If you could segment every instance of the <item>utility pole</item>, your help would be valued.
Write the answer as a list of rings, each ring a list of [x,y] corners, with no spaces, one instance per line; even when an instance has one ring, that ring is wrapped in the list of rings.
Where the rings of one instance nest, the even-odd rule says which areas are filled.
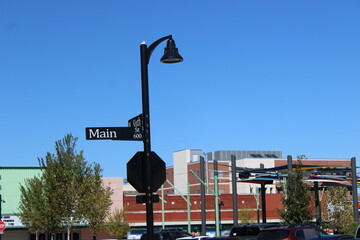
[[[356,159],[354,156],[352,159],[351,157],[351,161],[352,179],[352,190],[353,202],[353,206],[354,222],[358,223],[359,222],[358,205],[358,198],[357,185],[357,181],[356,164]]]
[[[233,209],[233,223],[234,225],[238,225],[238,213],[237,194],[237,185],[236,166],[236,157],[233,155],[231,155],[231,168],[232,186],[232,191]]]
[[[201,202],[201,235],[204,236],[206,235],[206,205],[205,190],[205,186],[204,184],[200,184]],[[200,156],[200,180],[203,182],[205,182],[205,166],[204,157]]]

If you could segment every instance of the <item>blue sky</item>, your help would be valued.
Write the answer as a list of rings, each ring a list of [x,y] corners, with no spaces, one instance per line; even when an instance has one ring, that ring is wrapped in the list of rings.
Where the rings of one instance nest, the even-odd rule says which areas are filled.
[[[172,34],[184,62],[170,65],[159,63],[165,43],[156,47],[149,64],[150,106],[152,149],[171,167],[173,152],[188,148],[202,149],[206,152],[221,150],[282,150],[284,156],[304,154],[309,158],[360,158],[360,95],[360,1],[306,0],[302,1],[278,0],[216,0],[147,1],[125,0],[47,1],[1,0],[0,5],[0,72],[1,88],[0,101],[1,111],[0,166],[38,166],[37,158],[54,151],[54,143],[69,133],[79,138],[78,149],[83,150],[87,161],[100,163],[105,177],[126,177],[126,162],[138,151],[143,151],[143,142],[117,141],[85,141],[85,127],[124,127],[129,119],[141,113],[140,54],[139,46],[143,40],[149,45],[161,37]]]

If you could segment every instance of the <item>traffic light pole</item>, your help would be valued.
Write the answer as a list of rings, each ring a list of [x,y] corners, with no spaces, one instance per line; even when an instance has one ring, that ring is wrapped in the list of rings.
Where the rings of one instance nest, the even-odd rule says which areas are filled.
[[[218,219],[219,209],[218,202],[219,204],[220,198],[218,192],[218,179],[217,174],[214,174],[214,190],[213,190],[197,175],[194,171],[190,169],[189,171],[194,175],[196,179],[200,181],[201,184],[205,187],[214,195],[215,201],[215,216],[216,234],[218,236],[220,236],[220,232]]]

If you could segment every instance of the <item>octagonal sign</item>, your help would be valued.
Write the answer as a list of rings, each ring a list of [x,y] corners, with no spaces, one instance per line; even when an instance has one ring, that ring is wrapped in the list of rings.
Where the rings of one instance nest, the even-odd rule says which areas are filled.
[[[129,161],[127,164],[127,181],[140,193],[146,193],[146,185],[147,187],[146,178],[146,174],[145,163],[146,157],[144,152],[137,152]],[[166,168],[165,163],[155,152],[150,153],[151,174],[150,172],[151,182],[151,192],[156,192],[166,180]]]

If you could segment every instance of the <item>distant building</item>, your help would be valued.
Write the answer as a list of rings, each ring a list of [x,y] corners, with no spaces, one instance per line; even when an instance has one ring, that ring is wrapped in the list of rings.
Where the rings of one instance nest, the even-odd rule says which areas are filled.
[[[24,185],[26,179],[41,175],[42,169],[41,167],[0,167],[0,192],[3,202],[1,202],[1,216],[3,221],[5,222],[8,229],[15,228],[24,228],[16,214],[18,211],[21,193],[20,192],[20,184]]]
[[[234,150],[218,150],[220,151],[209,152],[205,154],[208,161],[212,161],[216,160],[221,161],[231,161],[231,155],[235,156],[236,159],[257,158],[282,158],[282,152],[280,151],[254,151]]]
[[[195,177],[200,175],[200,159],[205,157],[205,183],[210,189],[214,189],[214,161],[218,161],[218,180],[220,217],[221,225],[230,227],[233,223],[233,216],[234,210],[232,206],[233,192],[231,180],[231,155],[235,156],[237,167],[258,169],[263,168],[272,168],[287,165],[287,159],[283,158],[281,151],[237,151],[223,150],[205,153],[200,149],[184,149],[173,153],[173,166],[166,167],[166,176],[167,180],[157,192],[166,202],[154,203],[154,224],[156,228],[161,228],[163,224],[169,227],[181,227],[186,229],[188,214],[188,205],[183,197],[191,201],[190,211],[192,230],[198,230],[201,223],[201,216],[200,181]],[[43,169],[39,167],[0,167],[0,194],[5,202],[1,203],[1,212],[2,220],[6,222],[7,228],[2,236],[2,240],[32,240],[33,236],[22,224],[17,216],[20,197],[19,185],[25,183],[25,179],[41,174]],[[124,209],[126,213],[126,220],[135,229],[146,230],[146,217],[145,204],[137,204],[135,198],[139,193],[123,179],[118,176],[113,178],[103,178],[104,184],[110,186],[114,192],[112,198],[113,204],[111,208],[112,213],[115,209]],[[237,204],[239,209],[253,212],[252,221],[261,221],[260,217],[262,213],[261,204],[257,200],[259,196],[259,184],[239,182],[238,178],[237,187]],[[266,186],[266,218],[268,222],[279,222],[279,217],[277,209],[281,207],[282,188],[278,181]],[[350,159],[305,159],[301,162],[305,165],[315,165],[341,167],[348,170],[350,166]],[[209,227],[214,227],[215,219],[215,199],[211,191],[206,190],[206,222]],[[91,239],[93,234],[85,227],[72,229],[72,240]],[[58,231],[56,236],[56,240],[65,240],[65,231]],[[99,233],[98,238],[110,238],[104,233]],[[296,164],[297,159],[293,159],[293,164]]]
[[[6,223],[6,228],[2,236],[1,240],[30,240],[35,239],[33,234],[31,234],[27,228],[23,225],[17,215],[18,211],[21,193],[20,190],[20,185],[24,185],[26,179],[32,178],[35,176],[40,176],[43,168],[39,167],[0,167],[0,192],[3,202],[1,202],[1,219]],[[122,209],[123,205],[123,179],[118,177],[112,178],[103,178],[104,184],[110,186],[113,190],[111,212],[112,212],[116,209]],[[72,231],[72,240],[92,239],[92,233],[85,227],[80,228],[74,228]],[[56,233],[56,240],[62,240],[66,239],[66,235],[65,230]],[[109,238],[105,233],[101,233],[97,236]],[[50,239],[49,237],[44,235],[42,239]]]
[[[201,184],[194,174],[200,176],[200,160],[205,154],[205,180],[206,184],[210,189],[214,189],[214,160],[218,161],[218,187],[221,201],[226,202],[221,208],[221,218],[222,223],[231,225],[233,222],[233,212],[232,205],[229,199],[232,199],[231,166],[231,155],[234,155],[236,159],[236,167],[252,168],[256,169],[265,168],[267,169],[287,165],[287,159],[283,159],[281,151],[232,151],[228,150],[216,151],[204,154],[202,149],[185,149],[173,153],[174,166],[167,167],[166,172],[167,181],[169,181],[175,186],[173,187],[166,181],[161,189],[157,192],[160,195],[164,194],[164,198],[168,203],[164,204],[164,209],[160,208],[161,204],[154,204],[155,213],[154,211],[155,226],[161,226],[164,216],[166,223],[170,223],[176,225],[186,225],[187,221],[187,204],[181,196],[187,197],[189,191],[192,203],[191,208],[192,219],[199,224],[200,218],[199,206],[200,202],[200,188]],[[123,187],[128,190],[124,195],[124,205],[127,212],[127,219],[135,226],[145,226],[145,212],[143,205],[136,205],[135,200],[136,191],[130,186]],[[277,208],[281,207],[282,185],[274,180],[274,184],[270,184],[266,185],[266,190],[267,218],[269,222],[275,222],[279,221],[279,217]],[[257,211],[256,197],[259,195],[260,184],[237,182],[238,205],[240,209],[242,207],[250,208],[253,212]],[[350,168],[351,163],[350,159],[302,159],[302,165],[314,165]],[[207,224],[214,224],[214,197],[210,191],[206,190],[207,214]],[[298,163],[295,157],[293,164]]]

